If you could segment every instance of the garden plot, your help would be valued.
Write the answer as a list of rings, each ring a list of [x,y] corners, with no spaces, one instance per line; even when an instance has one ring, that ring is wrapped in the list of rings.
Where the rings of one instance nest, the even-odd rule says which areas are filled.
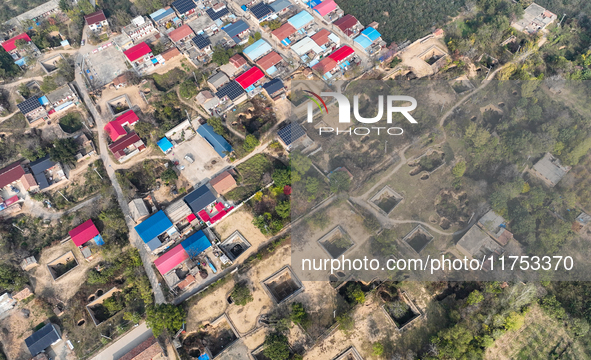
[[[372,197],[369,201],[379,208],[383,212],[387,215],[391,213],[399,203],[403,200],[403,196],[399,194],[387,185],[386,185]]]
[[[268,278],[262,281],[263,286],[273,301],[277,304],[279,304],[285,301],[291,297],[304,290],[304,287],[297,277],[292,271],[290,266],[287,265]]]
[[[408,162],[409,166],[413,167],[409,174],[413,176],[421,174],[420,179],[425,180],[429,179],[431,174],[437,170],[445,164],[445,154],[444,152],[432,149],[428,149],[426,153],[420,156],[420,157]]]
[[[110,114],[114,117],[118,116],[130,109],[131,109],[132,105],[130,101],[128,96],[124,94],[116,97],[107,101],[106,104],[109,110]]]
[[[351,248],[355,245],[344,229],[339,225],[334,228],[329,232],[318,240],[318,242],[327,253],[334,259],[335,259],[347,252]]]
[[[421,252],[434,238],[423,226],[419,225],[409,233],[403,238],[403,242],[407,243],[417,254]]]
[[[54,281],[56,281],[71,271],[78,266],[78,262],[72,251],[68,251],[68,252],[62,255],[48,263],[47,267]]]
[[[206,353],[213,358],[217,357],[237,341],[239,337],[237,332],[226,315],[223,315],[211,323],[204,326],[197,332],[191,333],[183,340],[182,347],[183,351],[193,358],[197,358]]]
[[[219,245],[221,249],[227,254],[230,260],[234,261],[248,249],[252,246],[241,233],[241,232],[237,230]]]

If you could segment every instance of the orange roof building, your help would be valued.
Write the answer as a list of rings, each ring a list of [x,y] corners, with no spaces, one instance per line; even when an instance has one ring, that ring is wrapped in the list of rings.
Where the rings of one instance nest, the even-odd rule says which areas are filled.
[[[231,174],[227,171],[225,171],[220,174],[210,181],[210,184],[218,194],[222,195],[234,189],[237,185],[235,180]]]

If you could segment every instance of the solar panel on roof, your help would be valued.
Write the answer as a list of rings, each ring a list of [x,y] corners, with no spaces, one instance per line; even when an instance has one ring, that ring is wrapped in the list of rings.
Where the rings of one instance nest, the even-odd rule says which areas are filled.
[[[217,12],[212,9],[214,8],[210,8],[206,10],[206,12],[211,19],[212,20],[214,21],[217,20],[226,15],[229,14],[229,10],[226,8],[224,8],[218,11]]]
[[[257,4],[250,8],[250,10],[257,19],[261,19],[267,15],[273,12],[273,11],[269,5],[263,2]]]
[[[172,5],[180,14],[184,14],[189,11],[196,8],[196,7],[195,3],[191,0],[177,0],[172,3]]]
[[[295,122],[293,122],[278,131],[278,135],[284,143],[288,146],[296,140],[305,135],[305,131],[301,125]]]
[[[279,79],[274,79],[264,84],[263,87],[269,94],[273,94],[278,91],[285,87],[284,86],[283,82]]]
[[[209,39],[202,35],[196,35],[192,40],[195,45],[200,49],[203,49],[210,45],[211,45],[211,41]]]
[[[26,114],[40,107],[41,107],[41,103],[39,101],[37,97],[32,97],[16,105],[23,114]]]
[[[234,100],[239,97],[244,93],[244,91],[240,85],[235,81],[234,80],[222,87],[216,94],[220,99],[226,96],[228,96],[229,99]]]

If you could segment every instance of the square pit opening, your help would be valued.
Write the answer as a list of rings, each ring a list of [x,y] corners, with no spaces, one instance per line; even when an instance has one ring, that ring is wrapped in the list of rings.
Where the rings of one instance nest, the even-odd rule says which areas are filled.
[[[266,279],[262,281],[263,288],[264,288],[272,300],[277,304],[281,303],[303,291],[304,287],[290,267],[287,265]]]
[[[352,248],[355,244],[345,230],[339,225],[338,225],[330,231],[319,239],[318,242],[331,258],[335,259],[342,255]]]
[[[420,311],[410,299],[406,293],[407,292],[400,292],[398,296],[385,303],[382,307],[388,318],[396,327],[400,331],[406,330],[409,326],[422,316]]]
[[[209,324],[204,325],[200,330],[187,335],[182,342],[182,349],[192,358],[197,358],[202,355],[207,354],[212,359],[217,357],[232,346],[239,338],[238,333],[226,315],[224,314]]]
[[[416,227],[403,238],[403,241],[407,243],[416,253],[420,253],[434,238],[423,226],[419,225]]]
[[[380,210],[387,215],[391,213],[400,202],[404,199],[403,196],[398,193],[391,188],[387,184],[371,198],[370,201],[372,203]]]
[[[68,252],[62,255],[48,263],[47,267],[54,281],[60,279],[79,265],[77,260],[72,251],[68,251]]]
[[[109,111],[112,116],[116,117],[131,109],[132,105],[130,100],[128,96],[124,94],[109,100],[106,103]]]
[[[220,245],[225,254],[229,257],[231,261],[234,261],[248,249],[252,246],[246,239],[240,232],[241,231],[236,230],[227,238]]]
[[[114,296],[118,296],[114,299],[121,302],[122,300],[119,293],[121,290],[115,287],[105,293],[101,295],[93,301],[89,303],[86,307],[96,327],[116,314],[116,312],[110,313],[104,304],[105,300],[112,298]],[[97,295],[101,293],[98,291]]]

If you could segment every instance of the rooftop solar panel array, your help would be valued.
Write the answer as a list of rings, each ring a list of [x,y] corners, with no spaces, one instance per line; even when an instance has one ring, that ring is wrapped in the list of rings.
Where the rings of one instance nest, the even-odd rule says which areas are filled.
[[[211,45],[211,41],[206,37],[200,34],[200,35],[195,36],[192,40],[195,45],[200,49],[203,49],[210,45]]]
[[[226,8],[224,8],[216,12],[213,8],[210,8],[206,10],[206,12],[211,19],[212,20],[214,21],[217,20],[226,15],[229,14],[229,10]]]
[[[39,101],[37,97],[32,97],[16,105],[23,114],[26,114],[40,107],[41,107],[41,103]]]
[[[263,2],[261,2],[251,7],[250,10],[257,19],[261,19],[267,15],[273,12],[272,8],[267,4]]]
[[[235,81],[232,81],[222,87],[216,94],[221,100],[223,97],[228,96],[229,99],[234,100],[241,96],[244,92],[243,88]]]
[[[278,131],[278,135],[285,144],[289,146],[296,140],[305,135],[305,131],[301,125],[295,122],[293,122]]]
[[[189,11],[196,8],[196,4],[191,0],[177,0],[172,3],[172,7],[177,10],[180,14],[184,14]]]

